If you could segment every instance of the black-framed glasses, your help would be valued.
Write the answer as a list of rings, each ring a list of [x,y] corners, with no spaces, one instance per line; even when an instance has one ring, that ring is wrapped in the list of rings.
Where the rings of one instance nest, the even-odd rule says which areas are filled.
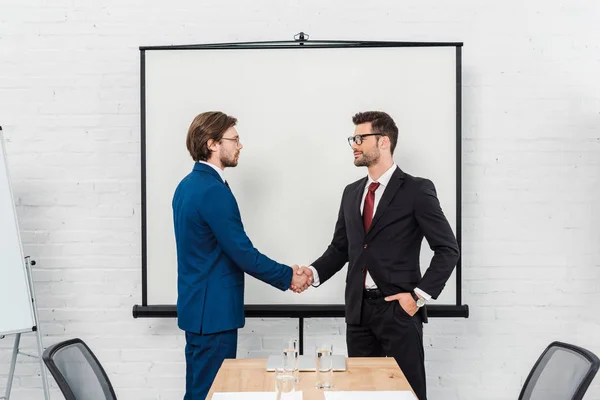
[[[348,137],[348,142],[351,147],[355,142],[357,145],[361,145],[363,141],[363,138],[370,136],[382,136],[382,134],[376,133],[372,133],[368,134],[360,134]]]
[[[239,147],[240,143],[239,137],[231,138],[227,138],[223,137],[222,140],[225,140],[234,141],[237,147],[238,145]]]

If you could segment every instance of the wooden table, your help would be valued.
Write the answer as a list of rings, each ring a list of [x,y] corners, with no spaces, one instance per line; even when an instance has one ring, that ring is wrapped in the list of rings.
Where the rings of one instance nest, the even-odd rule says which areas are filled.
[[[394,359],[395,358],[347,358],[347,371],[333,373],[333,390],[353,390],[357,391],[382,390],[413,391]],[[266,371],[267,359],[226,359],[220,369],[213,383],[207,398],[211,400],[214,392],[275,392],[275,373]],[[316,372],[300,372],[299,379],[296,390],[303,392],[303,400],[324,400],[323,390],[315,388],[316,378]]]

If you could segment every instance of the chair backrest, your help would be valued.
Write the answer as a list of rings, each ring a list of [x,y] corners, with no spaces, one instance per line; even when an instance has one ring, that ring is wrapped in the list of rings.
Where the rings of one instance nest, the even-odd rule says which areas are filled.
[[[597,372],[600,365],[600,361],[597,356],[590,351],[574,345],[560,342],[552,342],[543,352],[533,367],[527,378],[519,396],[519,400],[581,400]]]
[[[60,388],[66,400],[116,400],[116,395],[106,373],[89,347],[80,339],[76,338],[54,344],[44,351],[43,360]]]

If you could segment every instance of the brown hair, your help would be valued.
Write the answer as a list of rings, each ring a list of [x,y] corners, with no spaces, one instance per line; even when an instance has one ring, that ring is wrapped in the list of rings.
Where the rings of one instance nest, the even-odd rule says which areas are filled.
[[[370,122],[372,126],[373,133],[377,133],[386,136],[390,139],[390,150],[393,155],[397,142],[398,136],[398,129],[393,119],[387,113],[378,111],[368,111],[366,112],[360,112],[354,115],[352,119],[353,123],[357,125]]]
[[[196,116],[192,122],[189,128],[186,141],[186,145],[189,152],[194,161],[207,161],[211,154],[211,150],[208,147],[208,141],[211,139],[217,142],[221,141],[224,133],[230,128],[236,125],[237,119],[233,117],[217,111],[211,111],[202,113]]]

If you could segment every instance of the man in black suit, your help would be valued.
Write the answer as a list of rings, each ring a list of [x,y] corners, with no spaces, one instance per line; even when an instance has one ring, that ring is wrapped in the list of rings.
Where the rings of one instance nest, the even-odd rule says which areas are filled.
[[[296,272],[310,275],[314,280],[313,287],[322,284],[349,262],[345,294],[348,356],[353,357],[394,357],[419,399],[426,400],[426,385],[422,325],[427,320],[425,302],[438,297],[450,276],[459,258],[459,247],[450,226],[441,209],[433,183],[429,180],[412,176],[402,171],[394,162],[392,156],[398,139],[398,129],[391,116],[382,112],[365,112],[354,115],[355,134],[347,139],[354,152],[354,165],[368,167],[368,176],[347,186],[344,191],[332,242],[322,256],[309,266]],[[418,258],[424,236],[434,252],[429,268],[422,277]]]

